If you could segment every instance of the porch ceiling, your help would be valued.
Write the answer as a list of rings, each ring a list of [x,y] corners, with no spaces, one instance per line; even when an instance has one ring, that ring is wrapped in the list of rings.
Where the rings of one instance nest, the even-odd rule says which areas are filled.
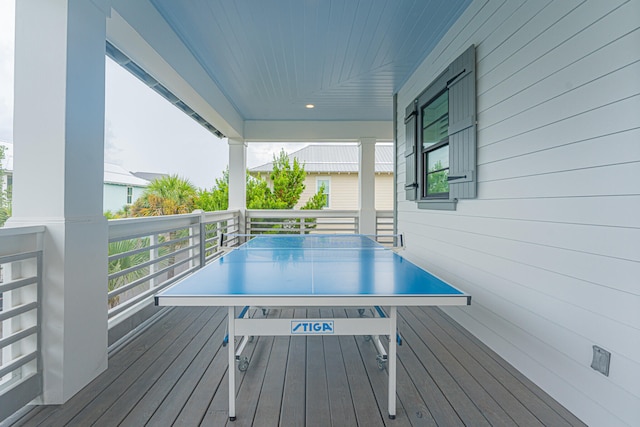
[[[468,5],[471,0],[333,0],[329,1],[309,0],[200,0],[186,4],[170,0],[149,0],[154,7],[225,96],[243,120],[388,121],[392,120],[392,96],[430,52]],[[304,107],[310,103],[316,106],[311,110]]]

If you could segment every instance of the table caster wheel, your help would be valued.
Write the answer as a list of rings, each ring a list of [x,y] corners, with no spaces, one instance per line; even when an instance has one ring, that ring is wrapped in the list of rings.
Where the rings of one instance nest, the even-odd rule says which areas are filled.
[[[377,361],[377,365],[379,370],[384,370],[386,365],[386,358],[385,360],[382,356],[378,355],[376,359]]]
[[[243,357],[245,358],[240,359],[238,363],[238,369],[240,372],[244,372],[248,369],[249,363],[249,361],[247,357]]]

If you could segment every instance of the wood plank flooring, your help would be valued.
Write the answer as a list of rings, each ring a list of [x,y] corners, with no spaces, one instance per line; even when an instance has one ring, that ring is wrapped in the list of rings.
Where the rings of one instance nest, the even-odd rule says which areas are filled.
[[[112,356],[107,370],[63,406],[37,406],[14,422],[14,426],[364,426],[584,426],[579,420],[437,308],[400,308],[398,325],[404,341],[398,349],[397,418],[391,421],[387,415],[387,372],[378,368],[374,344],[361,336],[261,337],[248,344],[244,354],[250,358],[249,370],[236,373],[237,421],[228,422],[227,351],[221,344],[226,331],[225,308],[174,308]],[[329,309],[296,310],[295,316],[357,317],[357,310]],[[267,315],[290,317],[294,309],[272,310]]]

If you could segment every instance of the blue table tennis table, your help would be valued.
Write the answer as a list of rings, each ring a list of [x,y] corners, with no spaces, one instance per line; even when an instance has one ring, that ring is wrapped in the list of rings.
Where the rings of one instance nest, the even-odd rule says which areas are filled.
[[[247,368],[248,360],[241,357],[242,351],[252,336],[362,335],[373,340],[378,349],[378,363],[382,370],[386,364],[388,372],[388,412],[391,419],[396,417],[396,345],[400,340],[397,334],[397,306],[429,306],[470,305],[471,297],[429,273],[367,236],[352,235],[260,235],[241,245],[155,296],[156,306],[222,306],[228,308],[228,337],[224,343],[228,345],[229,417],[231,421],[236,419],[234,363],[239,362],[240,371]],[[249,306],[263,308],[263,314],[268,307],[357,307],[361,317],[347,318],[290,319],[247,316]],[[380,339],[381,335],[387,343],[388,355]],[[374,316],[361,316],[367,308]]]

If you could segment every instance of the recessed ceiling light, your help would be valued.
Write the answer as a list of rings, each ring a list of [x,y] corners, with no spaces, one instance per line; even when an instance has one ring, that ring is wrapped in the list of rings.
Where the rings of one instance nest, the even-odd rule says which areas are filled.
[[[316,107],[315,106],[314,104],[306,104],[306,108],[308,109],[312,109]]]

